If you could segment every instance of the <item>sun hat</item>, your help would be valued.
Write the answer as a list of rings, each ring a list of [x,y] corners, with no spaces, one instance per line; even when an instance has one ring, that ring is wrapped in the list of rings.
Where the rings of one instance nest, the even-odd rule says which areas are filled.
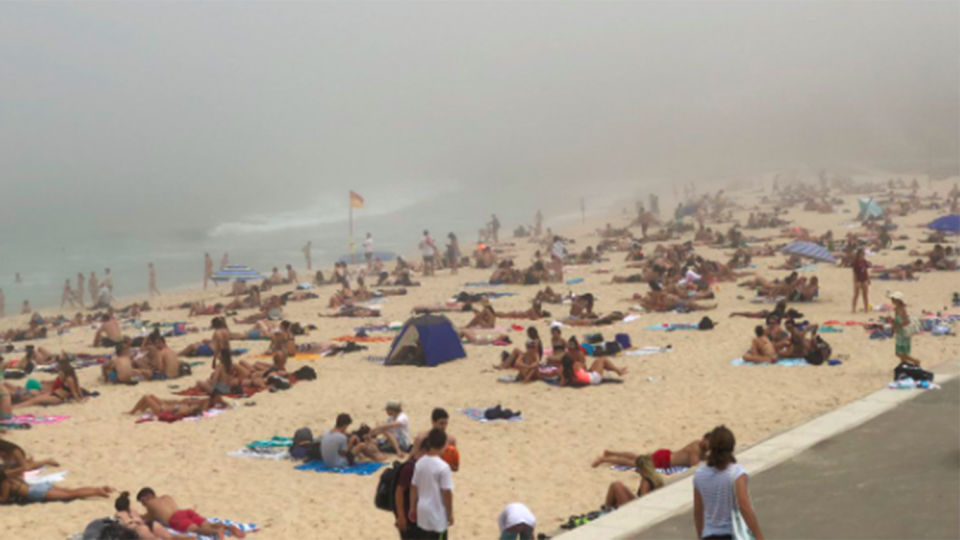
[[[394,400],[386,402],[385,409],[389,410],[402,411],[402,405],[400,401]]]
[[[898,291],[895,291],[887,294],[888,298],[892,300],[897,300],[905,304],[905,298],[902,292]]]

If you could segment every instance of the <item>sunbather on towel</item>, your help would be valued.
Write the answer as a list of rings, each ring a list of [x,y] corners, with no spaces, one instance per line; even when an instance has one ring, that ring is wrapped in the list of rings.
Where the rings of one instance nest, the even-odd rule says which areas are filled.
[[[417,314],[446,313],[450,312],[454,313],[461,312],[473,312],[473,306],[471,303],[459,302],[450,302],[450,303],[430,305],[422,305],[414,306],[412,311]]]
[[[222,539],[228,530],[232,536],[243,538],[247,535],[238,528],[233,526],[219,523],[215,524],[208,521],[191,509],[180,509],[174,499],[170,495],[157,496],[151,488],[145,487],[138,492],[137,499],[147,511],[144,517],[145,522],[158,521],[162,524],[182,533],[192,533],[202,535],[215,536]]]
[[[503,342],[510,343],[509,337],[505,332],[480,328],[473,329],[465,328],[459,331],[459,336],[462,340],[466,340],[468,343],[480,345],[488,345],[495,342]]]
[[[605,500],[604,507],[615,509],[664,486],[664,480],[661,474],[656,471],[651,456],[647,455],[637,456],[634,465],[640,477],[640,483],[635,494],[620,481],[616,481],[610,484]]]
[[[84,487],[72,489],[57,487],[50,483],[44,483],[29,485],[24,481],[16,477],[9,475],[4,471],[0,471],[0,504],[21,504],[52,501],[68,502],[73,500],[98,497],[105,498],[115,491],[111,486],[95,487]]]
[[[606,357],[598,357],[591,363],[589,371],[586,367],[586,357],[575,337],[568,339],[566,353],[561,361],[560,380],[560,386],[583,386],[601,384],[605,371],[612,371],[622,377],[629,371],[627,367],[617,367],[611,359]]]
[[[176,535],[172,534],[156,520],[148,524],[139,513],[130,508],[129,492],[124,491],[115,502],[116,518],[124,528],[134,532],[139,539],[182,540],[190,539],[195,537],[188,535]]]
[[[319,317],[338,318],[364,318],[379,317],[381,313],[379,308],[348,305],[344,305],[339,308],[337,313],[329,315],[318,314]]]
[[[197,416],[208,410],[229,408],[229,404],[224,400],[220,394],[214,391],[208,398],[189,398],[169,400],[163,400],[154,395],[150,394],[143,396],[127,414],[134,415],[149,411],[159,419],[168,421],[177,420],[190,416]]]
[[[590,327],[591,326],[605,326],[624,320],[624,314],[619,311],[614,311],[603,317],[592,319],[584,319],[568,318],[563,320],[563,323],[568,326]]]
[[[7,440],[0,439],[0,470],[5,471],[10,477],[22,477],[23,473],[33,470],[39,469],[46,466],[56,467],[60,465],[53,459],[37,460],[30,456],[26,455],[25,451],[19,446]]]
[[[57,360],[58,375],[48,393],[42,393],[38,395],[13,404],[13,409],[39,405],[44,406],[57,405],[72,401],[82,403],[87,399],[77,377],[74,369],[67,360],[62,358]]]
[[[709,448],[708,444],[709,432],[699,440],[692,441],[679,450],[675,451],[661,448],[648,455],[651,459],[655,468],[660,469],[666,469],[672,467],[694,467],[706,459]],[[605,464],[628,467],[635,467],[637,459],[642,456],[636,453],[605,450],[590,465],[595,468]]]
[[[748,352],[743,355],[743,361],[757,363],[772,363],[777,361],[777,352],[773,344],[767,336],[763,326],[759,325],[755,327],[755,337]]]
[[[519,319],[538,320],[544,318],[549,317],[551,313],[543,311],[541,303],[537,300],[533,300],[531,308],[521,311],[502,312],[496,315],[502,318],[513,319]]]

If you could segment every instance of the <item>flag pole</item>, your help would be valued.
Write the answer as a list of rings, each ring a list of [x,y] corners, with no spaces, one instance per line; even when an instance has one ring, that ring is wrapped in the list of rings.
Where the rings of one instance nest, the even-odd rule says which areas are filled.
[[[349,213],[349,252],[351,256],[351,262],[353,262],[354,247],[353,234],[353,207],[352,198],[348,199]]]

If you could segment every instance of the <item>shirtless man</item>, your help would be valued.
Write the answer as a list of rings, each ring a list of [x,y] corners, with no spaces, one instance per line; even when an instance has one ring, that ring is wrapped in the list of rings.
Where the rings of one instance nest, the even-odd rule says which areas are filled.
[[[158,497],[150,487],[144,487],[137,495],[137,499],[147,511],[143,519],[147,521],[157,520],[162,524],[182,533],[191,533],[202,535],[215,536],[222,539],[227,531],[237,538],[245,538],[246,534],[235,526],[211,523],[191,509],[181,510],[174,499],[168,495]]]
[[[133,366],[133,360],[130,355],[130,348],[129,344],[123,342],[115,346],[116,355],[113,359],[103,364],[102,368],[104,380],[108,382],[128,384],[135,381],[143,379],[150,379],[152,371],[148,369],[139,369]]]
[[[529,339],[526,342],[526,350],[521,353],[518,349],[512,354],[508,355],[501,364],[494,365],[494,369],[504,369],[513,368],[518,370],[518,381],[524,383],[532,382],[538,379],[539,375],[540,354],[535,340]]]
[[[432,411],[431,418],[431,429],[439,429],[447,433],[447,446],[451,446],[456,447],[456,438],[448,433],[447,429],[449,422],[449,415],[446,410],[440,408],[436,408]],[[420,449],[430,432],[429,429],[418,434],[410,453],[414,455],[418,453]],[[451,468],[455,473],[459,468],[459,463],[450,464]]]
[[[763,326],[758,325],[755,329],[756,336],[753,340],[749,351],[743,355],[743,361],[757,363],[774,363],[777,359],[777,354],[774,346],[767,337]]]
[[[212,280],[213,270],[213,263],[212,259],[208,253],[204,253],[204,284],[203,288],[206,290],[208,286],[208,282]],[[215,286],[217,285],[215,280],[214,282]]]
[[[101,324],[96,333],[93,342],[93,347],[114,347],[123,343],[124,338],[118,321],[108,314],[104,314],[101,318]]]
[[[158,363],[154,367],[154,371],[152,375],[154,380],[161,380],[175,378],[180,375],[180,362],[177,353],[168,346],[164,337],[160,336],[154,343],[158,349]]]
[[[213,352],[213,357],[212,368],[216,368],[217,360],[222,352],[231,350],[230,339],[232,336],[227,326],[225,318],[220,317],[214,317],[211,322],[211,326],[214,330],[213,334],[210,341],[210,346]]]
[[[287,272],[287,276],[286,283],[294,285],[298,284],[298,277],[296,272],[290,264],[287,264],[286,267]]]
[[[149,293],[152,298],[154,295],[159,296],[161,294],[157,287],[156,282],[156,278],[155,267],[151,261],[149,264]]]
[[[76,299],[79,304],[82,309],[85,303],[85,291],[84,293],[85,281],[83,273],[77,273],[77,284]]]
[[[696,467],[701,461],[705,461],[709,448],[709,432],[702,439],[693,441],[679,450],[659,449],[650,454],[654,465],[658,469],[666,469],[670,467]],[[639,454],[604,450],[602,454],[593,460],[592,467],[596,468],[605,463],[633,467]]]

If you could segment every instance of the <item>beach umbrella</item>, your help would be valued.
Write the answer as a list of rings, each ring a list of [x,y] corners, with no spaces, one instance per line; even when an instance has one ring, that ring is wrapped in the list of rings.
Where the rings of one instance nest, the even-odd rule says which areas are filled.
[[[960,215],[956,214],[941,217],[935,220],[928,225],[928,228],[933,230],[947,232],[951,232],[955,233],[960,232]]]
[[[263,280],[264,278],[260,273],[245,265],[229,265],[213,274],[212,279],[215,281],[246,281]]]
[[[860,208],[860,215],[859,219],[878,218],[882,218],[884,215],[884,210],[876,201],[871,198],[859,198],[858,201]]]
[[[818,261],[833,263],[837,262],[829,250],[818,244],[810,242],[798,241],[790,244],[781,250],[785,253],[792,254],[811,258]]]

